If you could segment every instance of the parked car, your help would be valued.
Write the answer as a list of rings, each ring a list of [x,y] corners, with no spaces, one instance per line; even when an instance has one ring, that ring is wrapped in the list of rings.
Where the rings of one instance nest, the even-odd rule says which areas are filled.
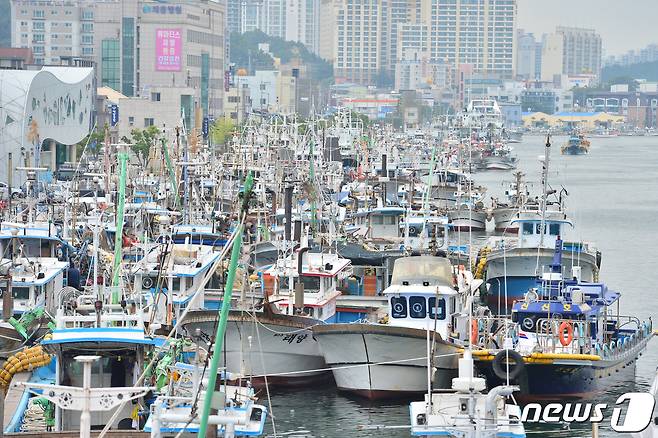
[[[9,188],[7,183],[0,182],[0,199],[5,199],[3,200],[9,199],[10,194],[9,193]],[[20,187],[11,187],[11,195],[12,199],[14,199],[25,196],[23,192]]]

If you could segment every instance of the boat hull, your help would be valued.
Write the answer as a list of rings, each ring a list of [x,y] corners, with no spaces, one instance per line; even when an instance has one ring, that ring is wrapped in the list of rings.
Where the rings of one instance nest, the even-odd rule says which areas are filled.
[[[265,383],[265,376],[269,385],[278,386],[301,386],[314,382],[331,380],[331,373],[327,370],[317,342],[313,338],[310,327],[324,322],[310,318],[275,314],[256,313],[257,323],[251,313],[231,310],[229,314],[225,338],[223,360],[227,371],[251,379],[254,386],[259,387]],[[198,327],[205,335],[204,339],[214,338],[217,312],[207,311],[190,311],[182,325],[185,332],[192,336]]]
[[[526,363],[519,376],[510,383],[519,385],[520,391],[515,396],[518,400],[525,403],[546,401],[591,399],[617,384],[622,384],[634,379],[637,358],[651,337],[647,336],[639,341],[636,346],[621,354],[609,360],[592,361],[556,360],[548,364]],[[475,360],[476,370],[486,379],[489,388],[507,383],[494,374],[490,361]]]
[[[448,216],[452,229],[456,231],[485,231],[487,218],[486,212],[480,211],[473,211],[471,212],[467,209],[460,209],[458,210],[453,210],[448,212]]]
[[[562,150],[562,154],[565,155],[584,155],[588,154],[589,150],[584,147],[580,147],[580,146],[576,147],[568,146],[569,147],[564,147]]]
[[[492,210],[492,216],[494,221],[495,227],[495,231],[499,232],[503,232],[507,234],[513,234],[515,235],[518,231],[518,223],[512,223],[513,220],[517,218],[517,214],[519,211],[518,207],[499,207]]]
[[[374,324],[331,324],[313,327],[313,333],[318,341],[326,363],[331,367],[338,389],[371,399],[404,397],[423,393],[427,391],[427,335],[425,330]],[[444,341],[436,336],[434,388],[449,388],[453,377],[457,375],[457,347]]]

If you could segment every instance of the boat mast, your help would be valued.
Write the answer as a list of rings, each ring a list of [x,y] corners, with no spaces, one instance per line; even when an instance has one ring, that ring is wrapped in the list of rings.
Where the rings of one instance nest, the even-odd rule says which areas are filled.
[[[230,261],[219,318],[214,344],[212,358],[208,378],[208,384],[206,388],[206,395],[204,399],[198,434],[198,438],[205,438],[208,424],[208,419],[210,412],[215,389],[218,369],[223,346],[224,336],[227,325],[229,312],[231,305],[231,299],[242,243],[242,232],[243,226],[241,222],[237,227],[236,232],[236,236],[232,248]],[[249,199],[253,184],[253,176],[250,171],[246,179],[244,189],[244,195],[242,209],[242,218],[244,219],[248,206]]]
[[[541,215],[540,242],[539,247],[542,248],[544,243],[546,214],[548,193],[548,176],[549,172],[550,150],[551,145],[550,140],[550,134],[549,134],[546,141],[545,148],[545,153],[543,162],[542,183],[542,187],[543,195]]]
[[[116,220],[115,243],[115,249],[113,265],[112,296],[112,303],[117,305],[119,301],[118,290],[121,267],[123,227],[125,203],[126,175],[127,171],[127,163],[129,158],[128,154],[125,150],[126,145],[121,145],[124,149],[118,153],[119,169],[119,177],[118,198]]]

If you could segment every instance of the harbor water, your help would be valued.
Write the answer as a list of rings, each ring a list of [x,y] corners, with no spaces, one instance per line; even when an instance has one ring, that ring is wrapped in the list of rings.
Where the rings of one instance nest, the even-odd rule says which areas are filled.
[[[589,155],[573,156],[560,156],[560,147],[567,138],[555,136],[552,140],[550,179],[551,187],[559,192],[563,186],[569,192],[565,205],[575,226],[565,237],[592,242],[603,252],[601,279],[613,289],[622,292],[621,313],[645,319],[658,317],[658,296],[655,291],[658,280],[658,157],[658,137],[621,137],[593,139]],[[277,436],[332,438],[355,437],[410,437],[408,400],[372,402],[338,393],[332,386],[273,393],[271,398]],[[597,401],[612,407],[620,393],[647,390],[658,365],[658,341],[653,340],[638,361],[635,380],[612,386]],[[538,159],[544,152],[545,137],[525,136],[523,142],[514,146],[519,159],[519,169],[525,173],[532,194],[539,193],[541,165]],[[525,428],[529,436],[557,437],[588,437],[592,434],[590,425],[550,426],[527,423]],[[475,174],[476,181],[488,188],[487,204],[491,196],[501,196],[512,178],[511,172],[505,173],[491,171]],[[610,407],[599,431],[601,437],[619,436],[610,427]],[[472,234],[473,242],[482,241],[485,236]],[[463,243],[469,237],[465,233],[460,239]],[[273,436],[272,426],[268,425],[269,436]]]

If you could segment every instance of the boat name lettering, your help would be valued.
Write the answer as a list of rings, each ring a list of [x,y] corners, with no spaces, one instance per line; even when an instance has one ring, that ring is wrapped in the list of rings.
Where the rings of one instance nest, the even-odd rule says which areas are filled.
[[[278,334],[274,334],[274,337],[282,337],[282,341],[286,341],[290,344],[294,342],[296,339],[296,343],[300,343],[304,341],[308,336],[308,334],[282,334],[276,333]]]

